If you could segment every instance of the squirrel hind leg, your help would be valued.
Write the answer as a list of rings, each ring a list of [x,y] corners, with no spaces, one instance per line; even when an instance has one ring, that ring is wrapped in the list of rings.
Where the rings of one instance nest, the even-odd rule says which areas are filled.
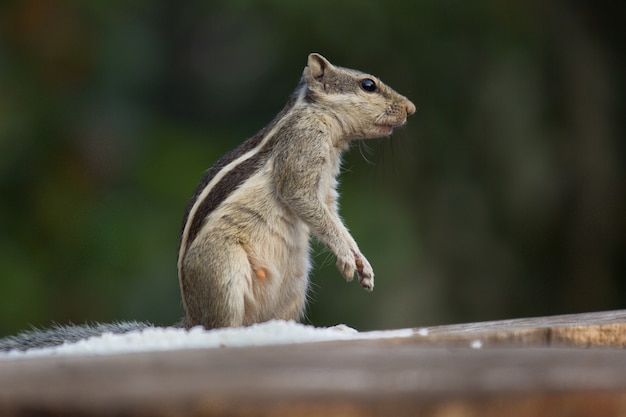
[[[181,287],[185,310],[184,326],[188,328],[194,326],[201,325],[209,329],[224,327],[238,327],[244,325],[245,305],[244,301],[246,289],[253,273],[246,253],[241,246],[232,242],[222,241],[218,243],[203,242],[189,249],[185,256],[183,264],[183,274]]]

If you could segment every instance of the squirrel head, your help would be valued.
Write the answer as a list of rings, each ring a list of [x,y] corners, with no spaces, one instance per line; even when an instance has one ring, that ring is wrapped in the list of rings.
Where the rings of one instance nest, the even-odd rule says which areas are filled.
[[[416,109],[412,102],[383,83],[375,76],[351,69],[335,66],[320,54],[312,53],[308,56],[308,61],[303,73],[303,80],[307,87],[306,96],[307,101],[328,108],[339,122],[342,135],[347,139],[360,139],[381,137],[391,135],[393,128],[404,124],[408,116],[414,113]]]

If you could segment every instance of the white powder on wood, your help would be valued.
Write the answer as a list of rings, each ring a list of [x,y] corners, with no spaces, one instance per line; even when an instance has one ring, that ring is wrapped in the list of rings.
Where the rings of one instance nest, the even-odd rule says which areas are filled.
[[[406,337],[414,335],[413,329],[365,332],[359,332],[344,325],[325,328],[319,328],[290,321],[274,320],[246,327],[206,330],[200,326],[188,330],[170,327],[159,327],[136,330],[121,334],[106,333],[73,343],[66,343],[55,347],[30,349],[26,351],[13,351],[6,353],[0,353],[0,357],[8,358],[65,355],[98,355],[167,350],[270,345],[327,341]]]

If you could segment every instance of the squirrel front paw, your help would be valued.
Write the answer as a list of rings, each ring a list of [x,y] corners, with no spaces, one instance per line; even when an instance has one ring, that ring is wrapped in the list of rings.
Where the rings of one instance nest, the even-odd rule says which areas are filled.
[[[356,270],[359,277],[359,281],[361,286],[368,291],[373,291],[374,285],[374,274],[373,270],[371,266],[365,257],[361,253],[354,252],[354,259],[356,266]]]
[[[349,254],[337,257],[337,267],[344,277],[348,282],[352,281],[355,271],[359,277],[359,282],[362,287],[368,291],[372,291],[374,287],[374,273],[372,267],[364,256],[359,252],[351,249]]]

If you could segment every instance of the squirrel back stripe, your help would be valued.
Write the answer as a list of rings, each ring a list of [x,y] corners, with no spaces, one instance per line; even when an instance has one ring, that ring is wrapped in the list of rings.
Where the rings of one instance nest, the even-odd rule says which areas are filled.
[[[186,247],[192,243],[199,232],[206,218],[235,190],[259,168],[262,164],[263,155],[262,152],[258,152],[249,158],[244,160],[238,164],[237,169],[233,169],[228,172],[213,186],[205,197],[196,205],[197,209],[194,216],[190,219],[191,223],[186,240]]]
[[[191,245],[201,229],[207,217],[233,192],[262,166],[266,155],[270,150],[277,137],[276,133],[282,126],[287,116],[304,97],[305,88],[304,84],[300,84],[298,88],[290,98],[287,104],[271,123],[253,137],[247,140],[238,147],[221,158],[206,172],[189,203],[186,210],[179,245],[179,264],[187,248]]]

